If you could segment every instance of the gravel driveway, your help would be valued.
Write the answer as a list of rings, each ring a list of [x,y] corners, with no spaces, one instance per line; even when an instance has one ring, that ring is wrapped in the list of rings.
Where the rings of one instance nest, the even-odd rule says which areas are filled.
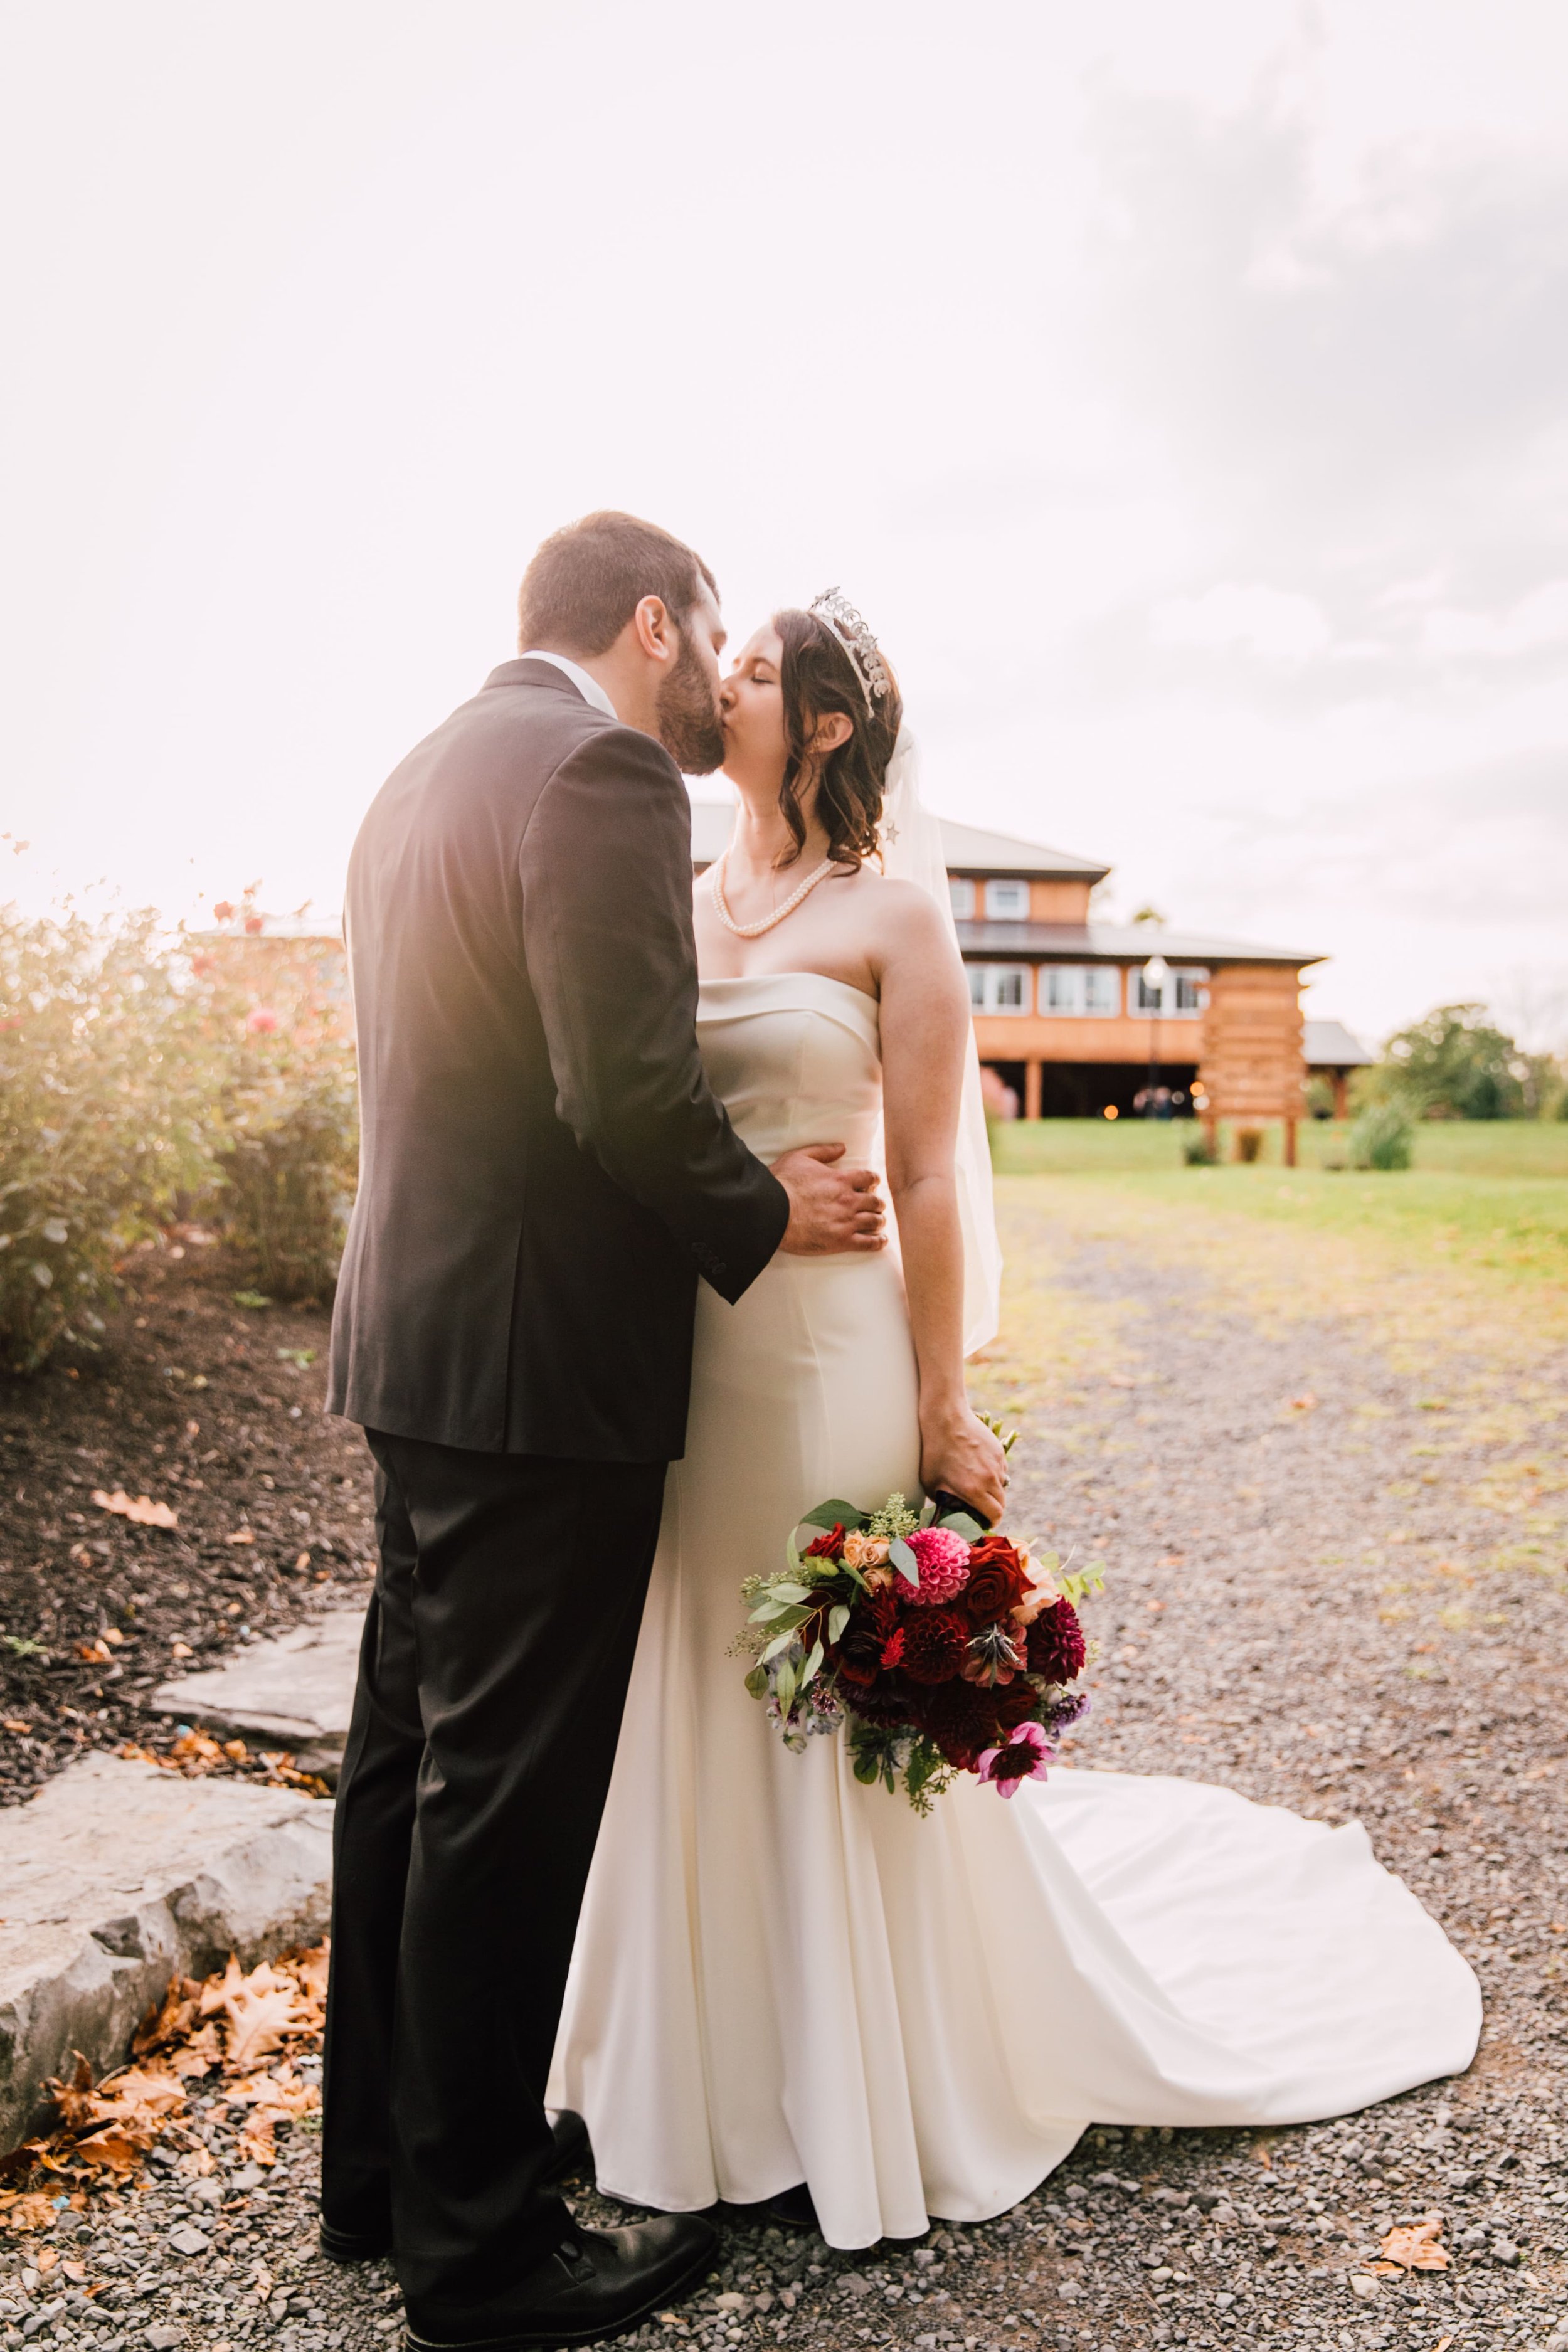
[[[856,2257],[725,2214],[727,2265],[704,2295],[638,2340],[919,2352],[1037,2345],[1085,2352],[1160,2346],[1568,2347],[1568,2144],[1563,2130],[1568,1832],[1562,1803],[1567,1605],[1562,1547],[1531,1514],[1553,1483],[1540,1449],[1562,1402],[1562,1367],[1536,1355],[1508,1370],[1458,1353],[1395,1371],[1362,1326],[1337,1316],[1258,1318],[1199,1267],[1047,1223],[1035,1206],[1013,1212],[1013,1255],[1050,1265],[1053,1306],[1084,1339],[1026,1429],[1013,1524],[1105,1556],[1110,1581],[1095,1609],[1097,1708],[1077,1750],[1081,1766],[1188,1772],[1321,1818],[1363,1820],[1381,1856],[1418,1891],[1479,1968],[1489,2012],[1473,2071],[1338,2124],[1268,2133],[1091,2130],[1070,2162],[1009,2217]],[[394,2335],[400,2310],[389,2271],[331,2272],[313,2253],[313,2139],[299,2137],[266,2186],[234,2184],[216,2210],[171,2179],[116,2214],[102,2206],[65,2224],[82,2280],[5,2293],[5,2338],[141,2346],[368,2347]],[[1451,2269],[1383,2276],[1373,2269],[1388,2229],[1438,2212]],[[989,1374],[1000,1394],[1027,1380],[1004,1357]],[[111,2284],[89,2316],[80,2298],[100,2279]],[[584,2190],[584,2219],[617,2212]]]

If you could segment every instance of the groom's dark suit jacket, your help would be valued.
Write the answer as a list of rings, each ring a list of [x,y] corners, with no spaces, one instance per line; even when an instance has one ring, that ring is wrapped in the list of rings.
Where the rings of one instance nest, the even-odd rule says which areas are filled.
[[[788,1217],[784,1189],[740,1141],[706,1083],[696,1046],[689,800],[676,764],[655,740],[597,712],[550,663],[508,662],[393,772],[364,819],[351,859],[346,919],[357,1031],[363,1126],[360,1183],[337,1294],[328,1408],[370,1428],[478,1451],[657,1462],[683,1453],[698,1275],[733,1302],[775,1252]]]

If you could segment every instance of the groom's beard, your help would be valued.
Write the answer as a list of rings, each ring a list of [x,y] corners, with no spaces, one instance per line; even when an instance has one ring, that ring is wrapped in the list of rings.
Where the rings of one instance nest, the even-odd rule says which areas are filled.
[[[680,635],[681,650],[673,667],[660,683],[657,698],[658,737],[684,773],[702,776],[719,770],[724,756],[723,736],[712,687],[693,643],[683,629]]]

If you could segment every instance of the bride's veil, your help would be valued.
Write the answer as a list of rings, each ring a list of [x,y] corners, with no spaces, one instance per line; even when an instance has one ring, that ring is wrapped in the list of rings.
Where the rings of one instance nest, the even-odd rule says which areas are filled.
[[[978,1054],[971,1030],[955,1149],[955,1169],[964,1262],[963,1352],[972,1353],[994,1336],[998,1327],[1002,1260],[995,1223],[991,1160],[981,1088]],[[917,740],[907,725],[900,730],[887,774],[879,836],[883,870],[890,877],[915,883],[937,902],[956,947],[957,938],[939,822],[922,804],[920,790],[920,757]]]

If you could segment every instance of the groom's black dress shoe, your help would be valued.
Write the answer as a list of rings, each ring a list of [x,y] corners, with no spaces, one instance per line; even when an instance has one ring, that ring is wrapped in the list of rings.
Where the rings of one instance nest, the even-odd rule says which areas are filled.
[[[550,2118],[555,2151],[541,2185],[549,2188],[575,2172],[592,2169],[592,2149],[585,2120],[576,2112],[563,2109]],[[390,2217],[380,2228],[356,2232],[338,2229],[323,2221],[320,2227],[320,2249],[326,2259],[343,2264],[379,2259],[391,2252],[393,2242]]]
[[[808,2185],[802,2183],[778,2193],[764,2201],[764,2210],[769,2219],[784,2226],[797,2230],[814,2230],[818,2226],[816,2210]]]
[[[410,2352],[532,2352],[532,2347],[586,2344],[630,2329],[698,2283],[718,2259],[719,2235],[710,2223],[695,2215],[663,2214],[645,2221],[607,2231],[573,2230],[549,2257],[524,2279],[505,2304],[491,2304],[468,2312],[441,2312],[410,2305],[405,2341]]]

